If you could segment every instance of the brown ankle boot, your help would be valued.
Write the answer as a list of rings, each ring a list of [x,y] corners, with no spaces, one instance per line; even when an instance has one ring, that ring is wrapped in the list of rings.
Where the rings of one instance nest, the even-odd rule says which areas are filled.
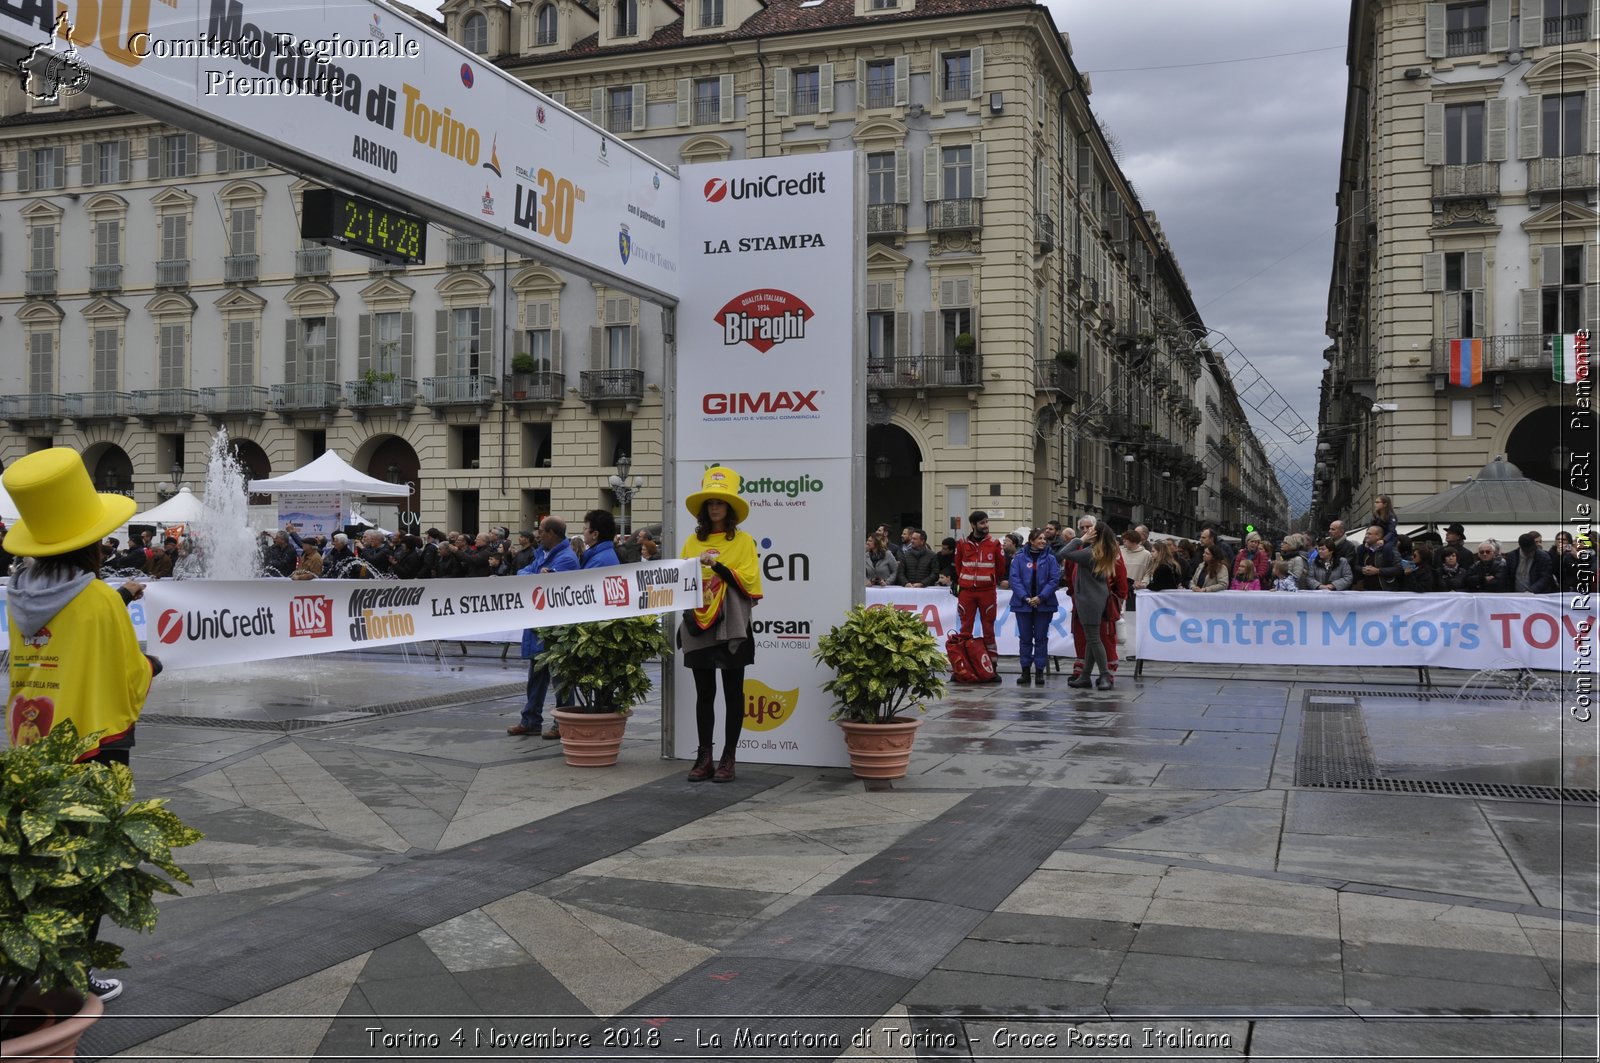
[[[693,767],[687,777],[687,782],[700,782],[712,777],[713,771],[710,746],[702,746],[697,749],[697,758]]]
[[[731,749],[724,752],[712,778],[714,783],[727,783],[735,780],[735,753]]]

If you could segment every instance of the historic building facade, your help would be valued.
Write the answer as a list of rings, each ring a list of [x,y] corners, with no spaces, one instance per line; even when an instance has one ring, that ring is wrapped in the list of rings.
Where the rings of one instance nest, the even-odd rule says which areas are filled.
[[[937,537],[981,507],[1003,528],[1092,509],[1114,520],[1190,532],[1200,518],[1272,521],[1283,499],[1231,391],[1168,243],[1122,173],[1089,106],[1089,86],[1045,7],[1011,0],[598,0],[446,0],[440,12],[447,35],[667,165],[855,149],[865,154],[863,312],[867,318],[869,523],[921,523]],[[131,491],[144,502],[199,474],[212,425],[225,425],[255,476],[279,475],[331,447],[371,474],[417,485],[406,517],[425,526],[530,525],[539,514],[617,505],[606,479],[624,453],[645,484],[631,505],[635,524],[660,518],[663,354],[674,337],[661,307],[434,227],[426,265],[402,269],[299,241],[294,228],[305,183],[244,153],[82,96],[44,105],[9,86],[0,102],[3,167],[0,273],[0,335],[19,356],[4,362],[0,458],[55,444],[80,448],[102,488]],[[680,249],[689,278],[698,247]]]
[[[1550,338],[1600,326],[1600,252],[1597,248],[1597,125],[1600,121],[1600,6],[1590,0],[1488,0],[1422,4],[1355,0],[1350,24],[1349,84],[1329,313],[1313,513],[1316,520],[1367,514],[1378,493],[1391,494],[1403,518],[1407,500],[1423,499],[1467,478],[1500,454],[1535,479],[1567,488],[1571,454],[1592,447],[1573,429],[1578,390],[1553,381]]]

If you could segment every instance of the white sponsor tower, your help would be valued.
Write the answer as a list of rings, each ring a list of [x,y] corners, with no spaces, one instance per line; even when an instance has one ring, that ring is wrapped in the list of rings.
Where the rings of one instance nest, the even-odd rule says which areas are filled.
[[[743,761],[831,766],[849,763],[838,728],[828,721],[832,701],[820,686],[829,676],[810,656],[818,640],[860,596],[863,527],[856,511],[863,439],[864,395],[858,391],[856,294],[862,263],[855,213],[858,162],[852,153],[832,152],[821,155],[686,166],[680,170],[684,239],[681,252],[688,278],[677,311],[676,396],[671,406],[672,498],[680,500],[699,488],[705,467],[722,462],[739,473],[751,513],[742,527],[760,546],[764,599],[752,615],[758,637],[755,664],[746,671],[744,736],[739,756]],[[693,679],[681,665],[675,668],[672,753],[691,758],[696,746]],[[674,552],[694,527],[680,503],[671,513]]]

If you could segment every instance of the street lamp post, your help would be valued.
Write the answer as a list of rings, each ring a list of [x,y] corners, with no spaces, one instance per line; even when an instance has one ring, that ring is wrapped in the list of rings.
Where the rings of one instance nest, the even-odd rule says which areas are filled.
[[[642,477],[630,477],[631,461],[625,452],[618,456],[616,464],[617,472],[608,478],[608,483],[622,510],[622,533],[631,535],[631,501],[644,482]]]

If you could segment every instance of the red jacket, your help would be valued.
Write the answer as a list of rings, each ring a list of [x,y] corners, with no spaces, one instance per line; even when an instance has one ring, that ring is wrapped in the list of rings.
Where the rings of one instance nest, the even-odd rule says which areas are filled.
[[[997,590],[1000,581],[1007,575],[1003,549],[997,539],[987,538],[978,541],[969,536],[957,542],[954,555],[955,584],[958,590]]]

